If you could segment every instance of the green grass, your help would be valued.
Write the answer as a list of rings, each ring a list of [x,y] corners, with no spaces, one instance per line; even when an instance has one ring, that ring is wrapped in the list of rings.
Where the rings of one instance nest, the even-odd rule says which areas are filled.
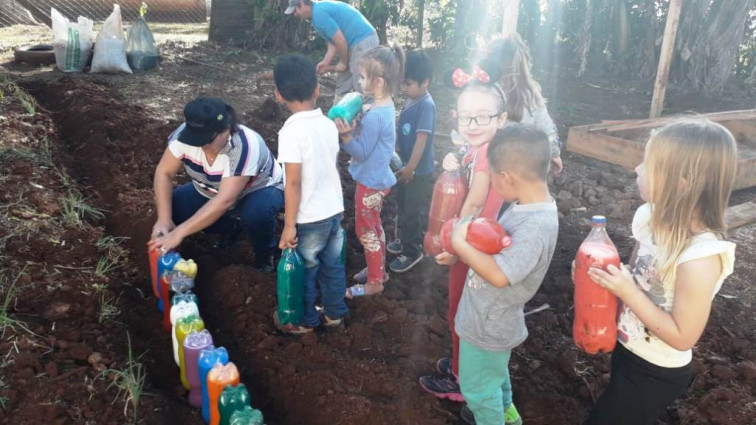
[[[18,291],[16,284],[21,275],[25,273],[25,269],[17,274],[10,286],[7,285],[8,281],[4,274],[0,274],[0,288],[6,288],[2,306],[0,306],[0,338],[4,337],[7,330],[10,329],[15,332],[17,329],[21,329],[33,335],[33,333],[24,322],[21,321],[12,317],[8,311],[10,306],[15,302]]]
[[[112,261],[107,257],[101,257],[98,262],[95,268],[94,273],[95,277],[105,277],[106,274],[120,267],[116,262]]]
[[[106,295],[103,291],[100,294],[100,309],[98,317],[98,322],[101,324],[112,319],[120,314],[121,312],[117,305],[118,299],[114,297]]]
[[[75,191],[69,191],[68,195],[59,201],[64,223],[73,226],[82,227],[87,218],[104,218],[104,214],[103,210],[98,209],[86,203],[81,194]]]
[[[119,399],[123,401],[124,405],[124,416],[128,418],[128,408],[130,404],[132,408],[132,423],[136,424],[138,421],[138,410],[146,377],[146,372],[142,363],[140,362],[141,356],[134,358],[130,337],[127,331],[128,349],[128,361],[123,369],[107,369],[102,372],[103,376],[115,375],[108,388],[114,387],[119,390],[113,402],[114,405]]]

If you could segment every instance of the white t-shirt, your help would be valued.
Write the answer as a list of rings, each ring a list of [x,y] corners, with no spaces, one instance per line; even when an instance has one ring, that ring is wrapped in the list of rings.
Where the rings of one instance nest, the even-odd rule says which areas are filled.
[[[632,273],[635,281],[650,300],[660,308],[671,313],[674,305],[675,282],[661,282],[655,264],[658,248],[654,244],[650,226],[651,216],[651,204],[644,204],[637,210],[633,220],[632,229],[633,235],[639,244],[638,255]],[[634,313],[624,305],[621,304],[618,321],[618,339],[627,349],[653,364],[664,367],[672,368],[686,366],[692,360],[692,350],[680,351],[668,345],[647,329]],[[721,240],[713,232],[706,232],[692,237],[688,246],[681,254],[676,264],[680,265],[686,262],[715,255],[720,255],[722,271],[714,290],[712,297],[719,291],[725,278],[733,272],[735,246],[732,242]]]
[[[301,173],[301,197],[297,219],[298,224],[310,223],[326,219],[344,211],[342,188],[336,160],[339,152],[339,137],[336,125],[321,112],[320,108],[315,110],[299,112],[289,117],[279,132],[278,153],[278,160],[281,164],[290,163],[300,163],[302,168]]]

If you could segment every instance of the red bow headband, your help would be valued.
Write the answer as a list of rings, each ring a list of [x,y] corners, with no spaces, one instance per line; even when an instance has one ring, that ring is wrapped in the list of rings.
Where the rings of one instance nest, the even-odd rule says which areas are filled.
[[[472,70],[472,74],[467,74],[463,69],[459,68],[455,70],[452,74],[452,82],[455,86],[459,88],[463,87],[471,81],[476,80],[487,85],[490,81],[490,77],[487,72],[483,70],[478,66],[474,66]]]

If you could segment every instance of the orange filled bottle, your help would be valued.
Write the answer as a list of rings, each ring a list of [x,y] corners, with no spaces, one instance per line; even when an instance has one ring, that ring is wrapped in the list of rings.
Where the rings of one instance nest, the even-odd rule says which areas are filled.
[[[434,186],[432,199],[429,212],[427,230],[424,237],[423,246],[425,254],[429,256],[435,256],[441,253],[443,249],[440,235],[442,227],[446,221],[450,220],[459,214],[461,208],[467,195],[467,184],[463,175],[457,170],[453,171],[444,171],[439,177]]]
[[[234,363],[230,362],[225,365],[216,364],[208,373],[207,378],[208,396],[209,400],[210,418],[209,425],[219,425],[220,421],[219,398],[226,386],[235,386],[240,382],[240,378],[238,370]]]
[[[602,216],[593,216],[591,220],[593,224],[592,230],[579,248],[575,261],[573,279],[575,287],[574,292],[574,306],[573,337],[576,345],[584,351],[590,354],[595,354],[599,352],[609,353],[614,349],[617,338],[617,322],[618,300],[614,295],[590,279],[587,272],[592,266],[605,270],[611,264],[619,268],[620,264],[619,253],[606,232],[606,218]]]
[[[492,219],[485,217],[480,217],[471,221],[468,228],[467,235],[465,240],[472,246],[478,250],[487,254],[492,255],[497,253],[511,246],[511,238],[499,223]],[[454,227],[460,219],[455,217],[454,219],[446,221],[442,227],[440,235],[444,251],[452,255],[458,256],[451,244],[451,240]]]

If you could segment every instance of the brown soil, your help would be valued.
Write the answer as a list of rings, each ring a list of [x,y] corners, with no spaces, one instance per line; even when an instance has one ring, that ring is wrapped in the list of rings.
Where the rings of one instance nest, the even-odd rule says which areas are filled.
[[[208,69],[165,64],[165,73],[147,77],[146,94],[138,97],[140,85],[120,77],[63,77],[52,74],[31,77],[23,84],[43,106],[34,117],[23,117],[20,110],[3,111],[0,126],[4,143],[40,151],[42,140],[50,140],[56,163],[74,178],[69,188],[56,170],[24,157],[12,156],[3,161],[0,239],[5,243],[0,262],[5,270],[23,270],[16,285],[22,290],[8,312],[26,322],[35,335],[8,328],[0,344],[1,397],[8,398],[0,414],[3,423],[124,423],[123,401],[111,404],[117,392],[99,372],[104,367],[121,370],[126,363],[128,329],[136,355],[142,354],[148,376],[138,415],[143,423],[202,423],[198,413],[187,405],[149,286],[144,248],[154,217],[150,178],[188,93],[161,96],[162,91],[186,77],[194,91],[226,85],[205,79]],[[250,244],[241,240],[231,250],[211,250],[212,236],[198,235],[183,243],[181,253],[201,265],[197,288],[202,314],[217,343],[226,347],[240,369],[254,406],[263,410],[268,424],[457,424],[460,405],[439,401],[421,390],[416,378],[433,371],[436,359],[449,354],[446,271],[427,259],[409,273],[393,276],[383,296],[349,302],[352,316],[344,332],[310,334],[298,339],[275,332],[271,317],[276,305],[274,275],[255,272]],[[632,175],[616,167],[566,153],[566,172],[551,183],[562,214],[558,246],[544,285],[525,310],[548,304],[550,308],[526,317],[531,337],[514,351],[511,366],[516,403],[527,424],[579,424],[608,381],[608,355],[589,356],[576,350],[571,340],[572,298],[569,265],[587,230],[586,219],[597,212],[610,217],[610,233],[625,259],[630,252],[629,223],[639,202]],[[752,313],[754,296],[748,285],[756,276],[756,226],[751,224],[730,235],[739,244],[736,271],[715,301],[709,325],[693,354],[697,377],[686,397],[675,404],[660,421],[666,424],[751,424],[756,416],[756,320]],[[606,85],[595,93],[604,104],[593,103],[582,82],[573,82],[559,89],[552,113],[561,124],[579,124],[606,118],[637,116],[646,108],[633,92]],[[236,100],[243,123],[261,133],[275,152],[276,134],[287,114],[272,102],[256,98],[253,102]],[[96,206],[108,211],[101,221],[89,219],[83,228],[64,224],[58,199],[76,187]],[[120,268],[99,278],[90,273],[106,251],[93,245],[104,235],[128,237]],[[364,265],[359,243],[353,235],[353,186],[342,159],[348,241],[347,271],[350,276]],[[92,284],[107,283],[106,296],[118,297],[119,316],[99,324],[100,302]],[[383,214],[387,235],[392,235],[396,205],[390,200]],[[671,96],[675,108],[690,109],[705,101]],[[754,190],[736,193],[735,201],[754,198]],[[242,91],[270,92],[270,88],[239,86]],[[625,107],[616,95],[623,90],[624,98],[635,102]],[[735,100],[719,109],[735,109],[741,100]],[[439,142],[437,157],[449,147]],[[439,89],[437,101],[451,95]],[[226,94],[248,100],[236,91]]]

